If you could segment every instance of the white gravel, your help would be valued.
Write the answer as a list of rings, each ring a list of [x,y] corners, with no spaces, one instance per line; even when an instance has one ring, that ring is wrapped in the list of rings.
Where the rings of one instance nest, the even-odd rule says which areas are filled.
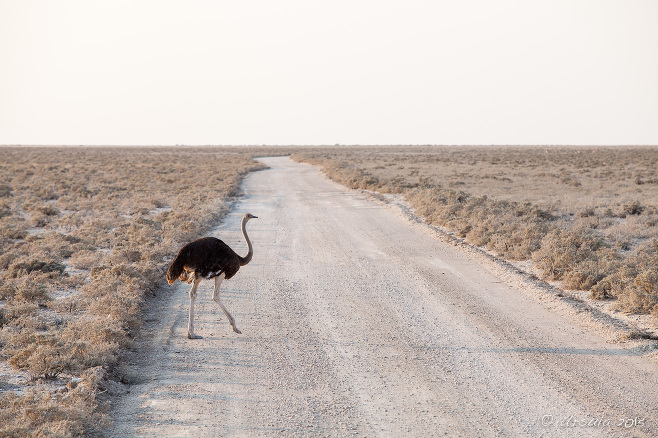
[[[211,299],[213,281],[201,283],[194,324],[201,340],[187,340],[188,285],[164,288],[151,311],[137,355],[127,369],[135,382],[126,394],[113,400],[114,427],[107,436],[475,436],[658,436],[657,363],[640,349],[629,349],[564,311],[555,311],[523,290],[523,282],[511,281],[471,253],[437,237],[362,193],[348,190],[327,180],[316,168],[284,158],[262,158],[270,169],[251,174],[243,184],[244,196],[215,233],[242,255],[247,250],[239,231],[240,217],[248,211],[260,217],[248,223],[248,232],[254,246],[254,259],[232,279],[223,283],[222,298],[244,334],[234,334],[220,309]]]

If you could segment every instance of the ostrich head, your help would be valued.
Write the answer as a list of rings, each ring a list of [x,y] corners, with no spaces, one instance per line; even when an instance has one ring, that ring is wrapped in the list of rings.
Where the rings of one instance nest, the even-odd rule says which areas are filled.
[[[258,218],[257,216],[253,215],[250,213],[245,213],[242,220],[247,221],[254,218]]]

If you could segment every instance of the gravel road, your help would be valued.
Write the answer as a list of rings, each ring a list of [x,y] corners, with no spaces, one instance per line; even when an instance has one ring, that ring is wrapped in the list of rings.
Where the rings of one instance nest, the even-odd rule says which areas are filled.
[[[347,190],[325,178],[316,168],[281,157],[261,159],[271,168],[249,175],[243,185],[244,196],[214,233],[243,255],[248,251],[239,231],[240,217],[248,211],[260,217],[248,223],[248,233],[254,244],[254,259],[233,278],[223,283],[221,297],[244,334],[234,334],[220,309],[211,299],[213,281],[202,282],[196,304],[195,330],[203,339],[187,340],[188,284],[164,288],[149,314],[138,353],[128,367],[134,381],[126,394],[113,400],[113,425],[107,436],[406,436],[658,436],[658,366],[648,353],[611,342],[600,332],[549,308],[523,291],[523,284],[506,281],[492,268],[459,247],[438,239],[394,210],[360,192]]]

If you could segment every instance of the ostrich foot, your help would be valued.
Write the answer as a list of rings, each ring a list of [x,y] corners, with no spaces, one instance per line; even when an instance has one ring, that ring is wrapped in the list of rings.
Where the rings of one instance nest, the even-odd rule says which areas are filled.
[[[234,332],[238,334],[242,334],[242,333],[237,327],[233,326],[232,327]]]
[[[187,338],[188,337],[190,339],[203,339],[203,337],[199,335],[196,335],[193,333],[188,332]]]

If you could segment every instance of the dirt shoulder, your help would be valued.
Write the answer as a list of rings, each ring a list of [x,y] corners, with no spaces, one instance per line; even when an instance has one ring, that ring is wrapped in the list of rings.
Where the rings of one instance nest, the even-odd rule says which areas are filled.
[[[113,403],[114,427],[106,436],[394,436],[657,436],[656,366],[650,348],[637,348],[641,344],[616,343],[596,324],[572,316],[579,310],[555,309],[528,291],[528,284],[492,267],[496,264],[435,236],[421,224],[411,225],[407,217],[359,192],[347,190],[325,179],[314,166],[294,163],[285,157],[262,159],[271,169],[249,175],[243,184],[244,198],[214,233],[240,253],[247,251],[239,232],[240,216],[248,211],[260,217],[248,226],[255,253],[252,262],[223,285],[221,296],[244,334],[234,334],[218,306],[211,300],[212,282],[202,283],[196,307],[196,330],[204,339],[187,340],[188,284],[164,289],[148,313],[145,334],[134,358],[125,366],[133,381]]]

